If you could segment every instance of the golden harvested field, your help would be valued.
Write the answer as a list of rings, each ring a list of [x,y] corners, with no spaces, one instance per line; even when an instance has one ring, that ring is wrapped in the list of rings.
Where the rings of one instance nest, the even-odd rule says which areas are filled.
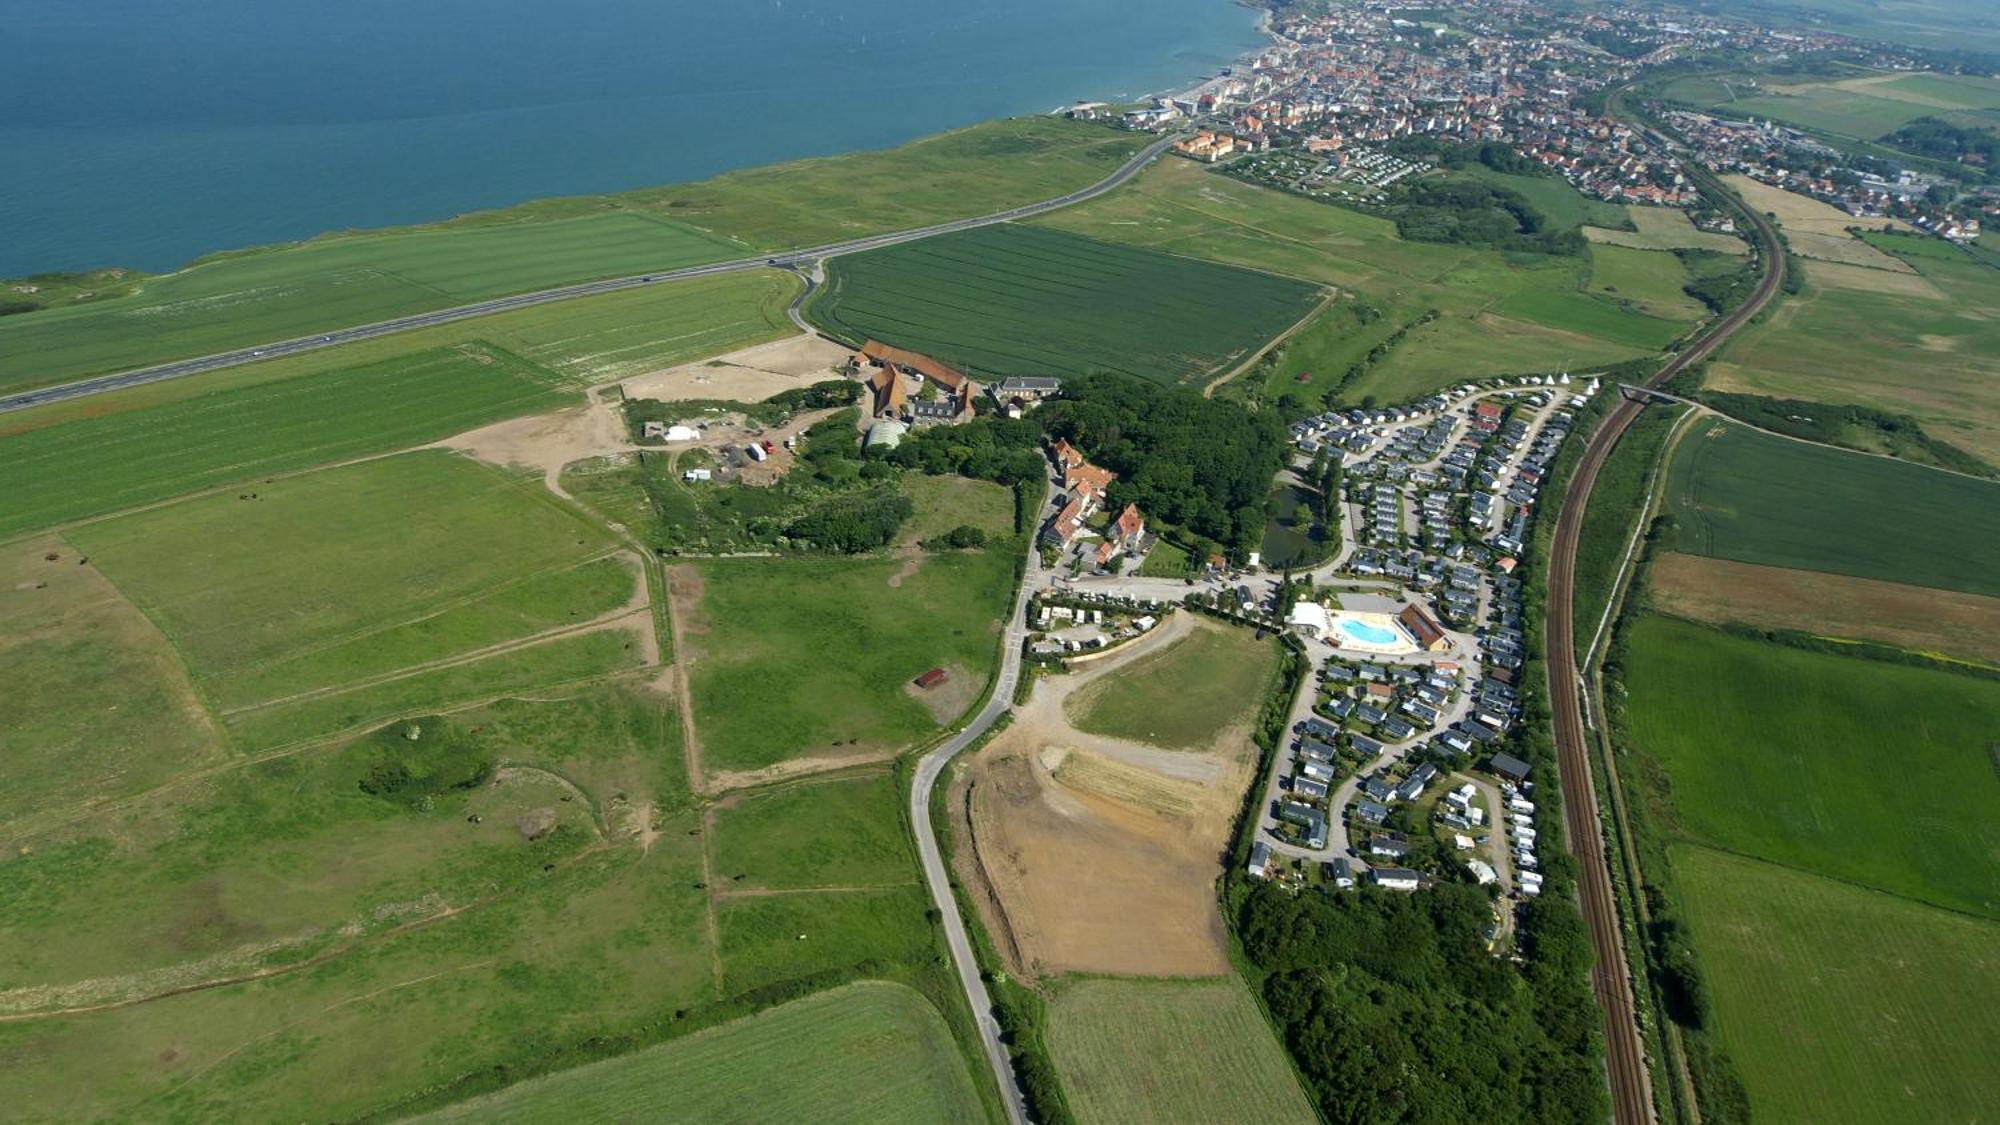
[[[1664,612],[1708,623],[1738,622],[1762,628],[1800,629],[1832,637],[1867,640],[1912,650],[2000,664],[2000,598],[1808,571],[1765,566],[1668,552],[1654,562],[1649,575],[1652,602]]]
[[[1788,242],[1794,253],[1804,258],[1915,276],[1917,271],[1907,263],[1851,235],[1796,231],[1788,233]]]
[[[1676,208],[1641,206],[1626,206],[1625,211],[1637,227],[1637,231],[1621,231],[1589,226],[1581,228],[1584,234],[1591,242],[1642,249],[1667,250],[1683,248],[1709,250],[1746,256],[1749,248],[1742,240],[1729,235],[1698,230],[1684,212]]]
[[[1789,237],[1805,232],[1843,237],[1850,226],[1865,225],[1878,230],[1885,225],[1908,230],[1906,225],[1883,219],[1861,220],[1828,204],[1740,175],[1723,176],[1724,182],[1737,191],[1751,207],[1774,215]]]
[[[1253,1121],[1305,1125],[1316,1119],[1272,1030],[1244,984],[1233,975],[1217,981],[1171,982],[1094,979],[1062,983],[1050,1004],[1048,1039],[1067,1096],[1081,1122],[1091,1125]]]
[[[1947,300],[1946,294],[1930,281],[1914,271],[1894,273],[1884,270],[1827,261],[1816,260],[1807,263],[1805,272],[1810,282],[1822,287],[1873,293],[1886,293],[1935,300]],[[1856,241],[1854,245],[1866,247],[1865,243]]]

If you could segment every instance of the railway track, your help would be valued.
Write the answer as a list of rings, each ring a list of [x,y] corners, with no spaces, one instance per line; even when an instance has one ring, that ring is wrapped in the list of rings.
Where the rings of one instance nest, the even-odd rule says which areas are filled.
[[[1580,865],[1579,895],[1595,953],[1591,986],[1605,1014],[1606,1058],[1615,1121],[1622,1125],[1645,1125],[1654,1119],[1649,1077],[1595,788],[1581,709],[1582,680],[1575,655],[1574,612],[1575,565],[1588,501],[1602,465],[1645,405],[1629,398],[1621,402],[1593,434],[1563,496],[1550,556],[1546,628],[1551,703],[1560,781],[1565,799],[1565,824],[1572,852]],[[1763,273],[1752,296],[1657,371],[1644,385],[1654,389],[1710,355],[1768,305],[1784,283],[1786,255],[1768,218],[1739,202],[1703,170],[1688,165],[1689,174],[1712,196],[1726,201],[1749,222],[1756,235]]]

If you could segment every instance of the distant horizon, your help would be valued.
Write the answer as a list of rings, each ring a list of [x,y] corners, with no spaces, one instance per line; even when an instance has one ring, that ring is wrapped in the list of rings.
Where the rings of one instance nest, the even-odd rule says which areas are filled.
[[[118,267],[163,273],[215,252],[312,238],[330,232],[423,223],[554,196],[599,194],[697,180],[739,168],[890,145],[993,118],[1046,111],[1075,100],[1131,97],[1194,81],[1263,44],[1256,10],[1231,0],[1165,0],[1137,11],[1108,0],[980,0],[949,14],[911,0],[844,0],[829,11],[782,0],[743,6],[600,0],[587,15],[510,3],[503,12],[457,0],[419,12],[374,0],[340,6],[306,3],[280,17],[242,0],[214,9],[174,13],[170,24],[124,0],[56,11],[0,0],[13,35],[0,60],[0,98],[16,108],[0,139],[24,172],[0,187],[0,277]],[[77,75],[117,75],[117,80],[83,86]]]

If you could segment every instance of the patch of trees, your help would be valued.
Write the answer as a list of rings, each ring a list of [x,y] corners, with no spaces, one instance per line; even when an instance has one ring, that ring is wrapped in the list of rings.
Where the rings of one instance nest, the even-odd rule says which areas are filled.
[[[364,793],[413,808],[426,809],[442,794],[476,788],[491,778],[496,764],[490,750],[478,740],[439,717],[426,717],[400,722],[374,732],[359,745],[363,760],[358,786]]]
[[[1043,427],[1035,420],[982,416],[964,425],[917,430],[906,436],[899,446],[883,455],[889,462],[935,475],[957,475],[1003,484],[1014,490],[1016,533],[1024,534],[1031,530],[1041,505],[1046,461],[1039,448],[1043,440]]]
[[[1226,546],[1240,559],[1259,548],[1265,527],[1271,479],[1285,464],[1288,434],[1281,419],[1273,412],[1253,412],[1236,403],[1206,398],[1191,389],[1164,386],[1125,376],[1102,375],[1076,378],[1066,382],[1062,397],[1038,408],[1033,415],[1051,438],[1063,438],[1085,451],[1094,463],[1119,473],[1109,492],[1112,508],[1135,502],[1152,520],[1178,525],[1197,535]]]
[[[947,532],[924,540],[920,544],[924,549],[934,551],[975,549],[985,547],[987,540],[987,534],[983,529],[970,525],[960,525]]]
[[[1487,953],[1483,936],[1493,914],[1488,890],[1456,881],[1414,895],[1375,891],[1292,893],[1261,883],[1242,898],[1237,915],[1245,955],[1264,975],[1264,998],[1322,1114],[1329,1122],[1600,1122],[1608,1112],[1597,1064],[1597,1014],[1583,979],[1590,957],[1587,935],[1575,910],[1544,910],[1540,899],[1523,908],[1524,969]]]
[[[1407,240],[1466,245],[1508,251],[1574,256],[1583,253],[1586,243],[1579,230],[1551,228],[1548,220],[1519,193],[1471,178],[1421,179],[1394,186],[1382,208],[1396,222],[1399,235]]]
[[[897,485],[892,482],[864,492],[833,497],[792,521],[785,529],[786,537],[817,549],[842,553],[858,553],[878,549],[892,541],[901,525],[912,514],[913,505]]]
[[[1693,278],[1683,285],[1683,291],[1718,315],[1724,314],[1741,304],[1755,290],[1755,274],[1748,265],[1733,269],[1720,269],[1730,257],[1714,251],[1683,248],[1674,251]]]
[[[1466,144],[1426,135],[1413,134],[1390,142],[1386,147],[1393,154],[1425,160],[1448,168],[1461,169],[1478,164],[1502,173],[1527,176],[1555,176],[1551,170],[1523,155],[1511,145],[1494,142]]]
[[[1919,156],[1959,163],[1971,163],[1991,168],[2000,158],[2000,137],[1988,130],[1965,128],[1935,117],[1926,116],[1914,120],[1881,138],[1882,143]]]

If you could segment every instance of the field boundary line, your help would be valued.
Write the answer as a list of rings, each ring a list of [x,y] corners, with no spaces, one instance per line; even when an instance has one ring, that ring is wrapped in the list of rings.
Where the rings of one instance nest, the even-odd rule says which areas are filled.
[[[1322,299],[1298,320],[1268,341],[1231,369],[1210,379],[1202,388],[1203,398],[1212,397],[1216,390],[1241,376],[1262,358],[1283,344],[1332,307],[1342,294],[1337,287],[1324,286]]]
[[[1633,570],[1640,541],[1664,500],[1662,484],[1666,478],[1665,468],[1669,465],[1689,422],[1699,414],[1699,408],[1689,408],[1671,426],[1659,457],[1649,471],[1644,491],[1648,501],[1636,519],[1618,570],[1614,576],[1611,594],[1602,612],[1584,659],[1586,674],[1596,676],[1599,650],[1609,627],[1621,612],[1631,588],[1628,580],[1635,577]]]
[[[624,607],[589,621],[554,629],[396,670],[345,684],[335,685],[230,709],[221,712],[226,718],[343,695],[396,682],[429,672],[452,668],[539,646],[569,637],[607,630],[607,626],[616,625],[643,616],[651,618],[650,606]],[[641,667],[658,667],[654,664]]]

